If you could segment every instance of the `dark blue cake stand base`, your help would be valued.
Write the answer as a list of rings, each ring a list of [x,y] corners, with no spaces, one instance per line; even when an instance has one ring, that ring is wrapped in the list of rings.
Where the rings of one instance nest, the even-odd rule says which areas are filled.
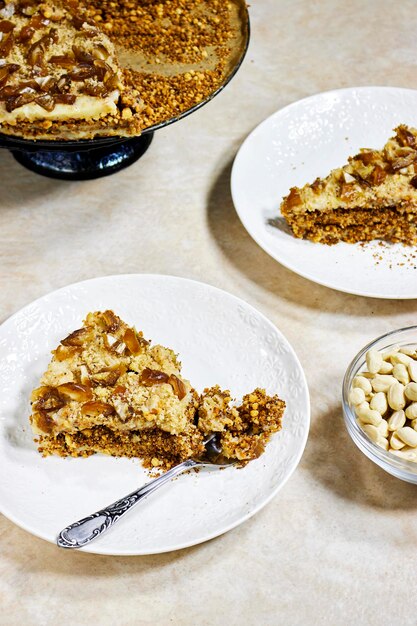
[[[10,138],[8,147],[17,161],[28,169],[45,176],[65,180],[85,180],[97,178],[113,174],[137,161],[147,150],[153,138],[153,131],[138,137],[127,139],[97,139],[93,141],[59,142],[52,146],[50,142],[44,147],[42,142],[26,142]]]

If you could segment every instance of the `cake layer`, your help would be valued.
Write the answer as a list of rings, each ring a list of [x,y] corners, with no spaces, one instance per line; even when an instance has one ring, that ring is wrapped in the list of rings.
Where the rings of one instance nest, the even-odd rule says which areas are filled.
[[[394,207],[388,207],[384,209],[364,209],[360,208],[347,210],[339,209],[323,212],[316,211],[300,216],[287,216],[287,222],[291,228],[293,233],[296,237],[327,244],[332,244],[342,241],[349,243],[379,239],[395,243],[401,242],[407,244],[417,243],[417,211],[413,213],[405,212]]]
[[[104,454],[117,457],[136,457],[141,458],[145,467],[157,467],[165,469],[180,463],[188,458],[201,456],[204,451],[202,435],[195,426],[189,428],[187,433],[182,433],[175,436],[156,429],[145,431],[115,432],[105,426],[98,426],[74,433],[61,433],[54,437],[50,437],[43,435],[39,437],[39,451],[45,456],[51,455],[79,457],[86,457],[96,453]]]

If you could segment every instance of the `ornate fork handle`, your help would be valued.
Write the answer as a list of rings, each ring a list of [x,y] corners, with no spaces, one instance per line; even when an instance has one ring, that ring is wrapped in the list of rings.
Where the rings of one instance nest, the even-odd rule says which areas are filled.
[[[79,548],[84,546],[105,532],[112,526],[123,516],[147,496],[154,492],[168,482],[174,477],[199,464],[195,460],[189,459],[165,473],[161,476],[149,482],[144,486],[122,498],[110,505],[68,526],[60,532],[57,538],[57,546],[64,548]]]

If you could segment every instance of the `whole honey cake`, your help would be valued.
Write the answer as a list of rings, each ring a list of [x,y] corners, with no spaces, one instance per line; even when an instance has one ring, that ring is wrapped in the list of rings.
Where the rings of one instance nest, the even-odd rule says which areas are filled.
[[[327,244],[334,244],[340,241],[352,243],[377,239],[411,245],[417,243],[417,130],[401,124],[395,131],[395,136],[388,141],[382,150],[363,149],[356,155],[348,159],[348,164],[332,171],[325,179],[318,178],[311,184],[306,184],[303,188],[293,187],[281,203],[281,213],[296,237]]]
[[[106,34],[97,28],[94,22],[87,20],[72,1],[51,3],[28,0],[2,0],[0,12],[0,128],[2,133],[29,136],[37,132],[81,137],[100,132],[104,127],[107,135],[140,134],[140,112],[143,108],[143,103],[127,84],[118,62],[114,46]]]
[[[189,458],[200,458],[204,452],[204,440],[213,433],[218,433],[223,455],[242,463],[252,460],[261,454],[272,433],[280,430],[285,403],[276,396],[270,397],[262,390],[258,389],[244,397],[241,406],[232,407],[230,394],[217,387],[206,389],[201,397],[181,374],[181,365],[174,351],[160,345],[153,346],[134,328],[129,326],[111,311],[89,313],[82,327],[69,334],[53,352],[53,358],[41,379],[39,387],[32,392],[32,411],[30,422],[42,455],[87,456],[95,453],[142,458],[145,467],[169,468]]]

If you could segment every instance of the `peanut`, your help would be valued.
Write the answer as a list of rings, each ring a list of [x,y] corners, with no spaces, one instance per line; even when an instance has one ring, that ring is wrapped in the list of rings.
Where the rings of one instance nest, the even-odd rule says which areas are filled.
[[[405,387],[399,382],[397,381],[393,384],[392,384],[388,390],[387,398],[389,406],[395,411],[400,410],[404,408],[406,404],[406,400],[404,392]]]
[[[417,382],[417,361],[413,361],[413,360],[408,363],[408,370],[410,377],[412,381]]]
[[[365,400],[365,393],[362,388],[357,387],[352,389],[351,390],[349,394],[349,400],[350,402],[353,406],[358,405],[364,402]]]
[[[397,352],[390,357],[391,363],[394,364],[400,363],[406,365],[408,365],[413,359],[409,356],[400,352]]]
[[[394,431],[398,429],[399,428],[403,427],[406,421],[406,418],[404,410],[398,410],[400,411],[395,411],[390,417],[388,420],[388,427],[390,431]]]
[[[409,356],[413,358],[417,358],[416,348],[403,347],[398,351]]]
[[[372,387],[370,381],[366,378],[362,376],[357,376],[353,379],[352,386],[354,388],[359,388],[363,390],[365,394],[368,394],[372,392]]]
[[[396,430],[396,434],[400,440],[404,442],[407,445],[413,448],[417,447],[417,432],[412,428],[406,426]]]
[[[404,364],[398,363],[394,365],[392,372],[393,376],[401,383],[404,385],[408,384],[410,380],[407,367]]]
[[[378,392],[371,398],[370,403],[370,408],[377,411],[382,415],[386,413],[388,409],[388,405],[387,398],[386,394],[382,392]]]
[[[384,438],[385,437],[380,437],[377,442],[376,442],[378,446],[383,448],[384,450],[388,451],[389,449],[389,444],[388,439]]]
[[[379,351],[375,350],[369,350],[366,355],[366,362],[368,370],[371,373],[376,374],[379,370],[382,365],[383,361],[383,356]]]
[[[391,363],[387,361],[383,361],[378,371],[378,373],[383,374],[391,374],[393,371],[394,367]]]
[[[406,385],[405,390],[405,394],[406,398],[412,401],[416,401],[417,399],[417,383],[415,382],[411,382]]]
[[[380,433],[378,432],[378,428],[373,425],[369,424],[363,424],[362,429],[374,443],[377,443],[380,437]]]
[[[408,406],[405,410],[405,414],[406,416],[409,420],[413,420],[417,418],[417,402],[414,402]]]
[[[386,375],[376,374],[374,378],[371,381],[372,388],[376,392],[387,392],[390,386],[398,381],[394,377],[390,375]]]
[[[398,450],[404,447],[404,442],[400,439],[396,433],[397,432],[392,433],[392,434],[390,438],[390,447],[394,450]]]
[[[358,416],[360,420],[363,424],[372,424],[370,425],[378,426],[382,420],[382,416],[378,411],[365,407],[360,412]]]
[[[382,419],[382,420],[378,426],[377,427],[379,433],[381,437],[386,438],[387,438],[389,433],[388,422],[384,419]]]
[[[409,461],[416,462],[417,462],[417,453],[415,450],[411,449],[403,449],[399,450],[393,450],[392,453],[399,457]]]

